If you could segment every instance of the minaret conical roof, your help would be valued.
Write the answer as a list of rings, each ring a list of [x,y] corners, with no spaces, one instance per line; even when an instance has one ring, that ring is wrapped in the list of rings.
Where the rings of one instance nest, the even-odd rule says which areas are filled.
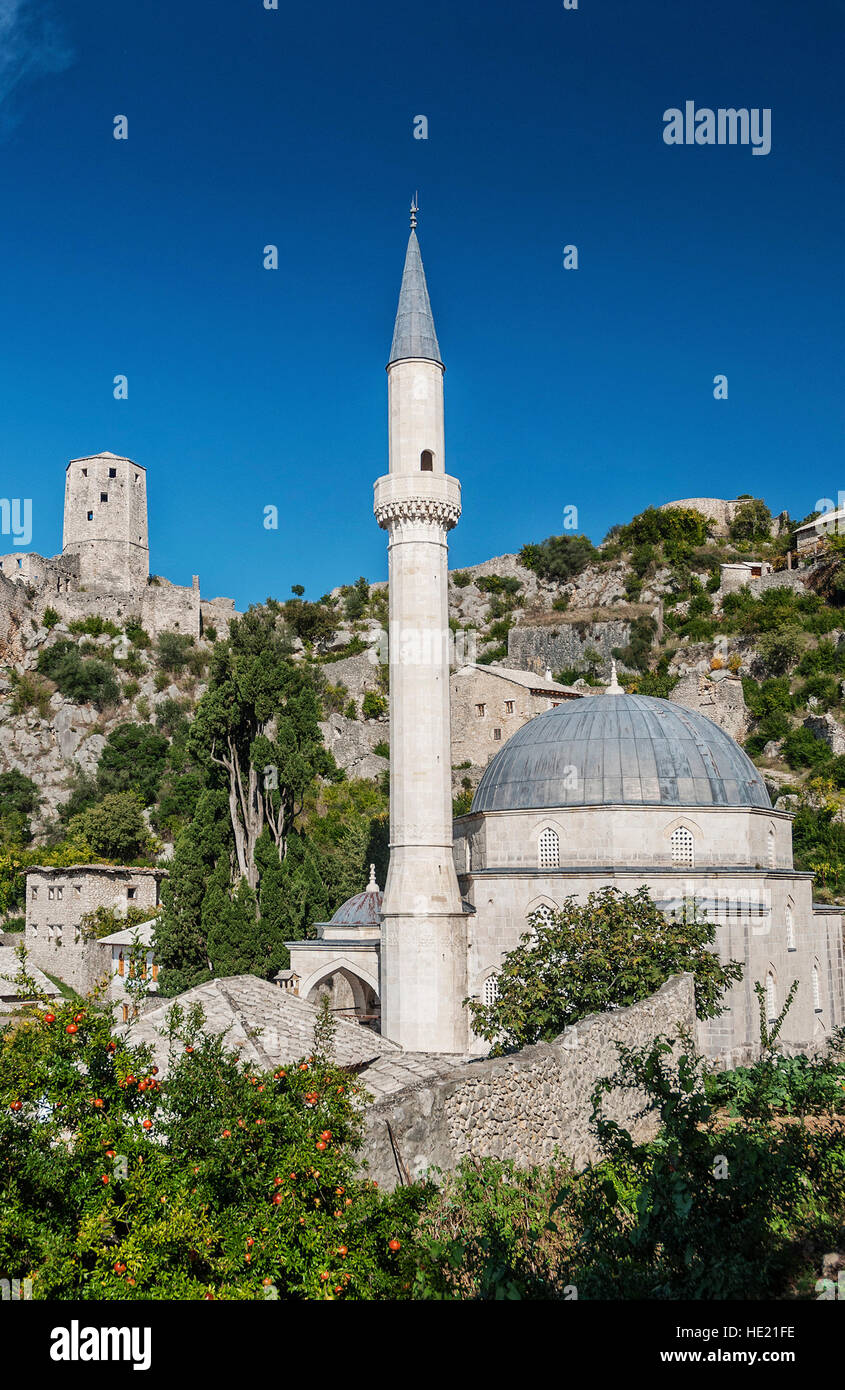
[[[412,228],[409,239],[388,366],[399,359],[416,358],[432,360],[443,366],[435,329],[419,245],[416,233]]]

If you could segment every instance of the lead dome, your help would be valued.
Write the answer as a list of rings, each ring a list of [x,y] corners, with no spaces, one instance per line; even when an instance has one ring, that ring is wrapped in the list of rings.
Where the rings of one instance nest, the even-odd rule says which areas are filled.
[[[726,732],[702,714],[654,697],[621,694],[613,696],[599,695],[562,704],[537,717],[516,732],[488,766],[479,783],[471,809],[476,812],[598,805],[629,806],[742,807],[770,809],[771,802],[761,775],[748,757]]]

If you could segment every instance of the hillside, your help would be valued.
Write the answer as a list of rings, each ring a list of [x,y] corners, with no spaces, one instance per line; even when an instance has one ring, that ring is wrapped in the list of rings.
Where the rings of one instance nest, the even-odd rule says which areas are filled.
[[[43,859],[65,864],[83,856],[120,862],[173,862],[173,883],[178,882],[182,855],[206,856],[202,891],[214,880],[234,913],[221,956],[229,955],[244,921],[258,920],[257,955],[285,965],[284,937],[299,937],[363,884],[371,858],[382,876],[386,866],[389,731],[386,653],[387,587],[361,579],[310,602],[296,585],[291,598],[265,604],[235,627],[235,647],[207,626],[199,638],[163,631],[153,641],[136,621],[121,626],[92,614],[67,625],[49,608],[22,625],[0,684],[0,813],[5,844],[0,903],[8,923],[22,913],[20,866]],[[678,504],[648,511],[611,531],[598,548],[582,536],[555,536],[450,574],[449,603],[454,665],[491,664],[538,672],[585,691],[605,685],[614,659],[626,688],[700,708],[739,740],[763,771],[774,800],[795,811],[796,860],[816,873],[819,896],[845,893],[845,577],[839,538],[823,538],[812,550],[795,553],[794,522],[750,498],[732,503]],[[260,815],[246,855],[230,839],[224,800],[238,779],[221,754],[222,729],[255,783]],[[256,714],[263,696],[251,688],[275,669],[278,689],[293,689],[269,719]],[[288,736],[297,749],[297,782],[288,799],[266,782],[289,757]],[[456,809],[466,809],[480,769],[455,768]],[[178,980],[195,979],[202,963],[195,962]],[[266,852],[278,880],[270,893]],[[284,825],[276,820],[279,795],[285,804]]]

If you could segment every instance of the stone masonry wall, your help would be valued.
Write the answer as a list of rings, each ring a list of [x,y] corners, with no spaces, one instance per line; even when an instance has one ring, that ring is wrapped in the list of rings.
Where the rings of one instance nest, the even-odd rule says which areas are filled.
[[[555,672],[583,667],[585,663],[584,654],[587,648],[592,648],[601,655],[600,675],[609,676],[613,649],[625,647],[631,640],[631,624],[625,620],[602,621],[594,623],[567,623],[562,620],[559,627],[515,627],[508,633],[508,661],[520,669]]]
[[[565,1031],[550,1044],[537,1044],[507,1057],[460,1063],[444,1076],[416,1083],[369,1107],[361,1156],[368,1162],[370,1176],[390,1191],[399,1181],[388,1126],[412,1179],[430,1167],[453,1170],[464,1156],[511,1159],[523,1167],[552,1160],[556,1148],[581,1168],[601,1157],[590,1123],[591,1094],[598,1079],[615,1073],[618,1057],[616,1041],[636,1047],[649,1046],[659,1033],[677,1037],[682,1028],[697,1036],[692,975],[673,976],[655,995],[631,1007],[589,1017]],[[605,1114],[631,1129],[640,1141],[657,1132],[654,1115],[643,1114],[644,1096],[631,1090],[618,1090],[605,1099]]]

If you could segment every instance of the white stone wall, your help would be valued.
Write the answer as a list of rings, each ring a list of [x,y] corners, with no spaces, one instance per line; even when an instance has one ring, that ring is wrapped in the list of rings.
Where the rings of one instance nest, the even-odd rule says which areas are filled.
[[[753,1048],[759,1038],[758,1009],[752,986],[772,971],[776,982],[776,996],[782,1004],[793,979],[799,978],[799,990],[782,1033],[784,1040],[799,1047],[812,1046],[845,1020],[841,918],[834,913],[812,908],[810,875],[783,869],[771,873],[727,868],[698,871],[620,867],[589,870],[491,870],[461,875],[461,890],[477,911],[469,920],[468,961],[468,994],[481,998],[485,980],[500,968],[504,954],[516,947],[534,910],[558,910],[569,896],[584,902],[590,893],[609,885],[631,894],[644,885],[657,904],[680,911],[683,900],[693,899],[716,925],[715,944],[722,960],[737,959],[744,965],[744,978],[725,996],[729,1012],[705,1028],[700,1042],[708,1056],[726,1053],[736,1048]],[[818,960],[823,1008],[818,1014],[813,1003],[813,966]],[[787,932],[788,909],[792,919],[792,936]],[[472,1047],[481,1053],[485,1046],[476,1039]]]
[[[692,808],[687,810],[666,806],[591,806],[544,810],[504,811],[470,814],[454,821],[456,863],[460,872],[476,872],[488,868],[536,869],[539,864],[539,837],[546,828],[554,829],[559,836],[560,866],[669,866],[673,863],[671,834],[684,825],[693,836],[695,868],[733,866],[786,869],[792,866],[792,814],[763,808]]]

